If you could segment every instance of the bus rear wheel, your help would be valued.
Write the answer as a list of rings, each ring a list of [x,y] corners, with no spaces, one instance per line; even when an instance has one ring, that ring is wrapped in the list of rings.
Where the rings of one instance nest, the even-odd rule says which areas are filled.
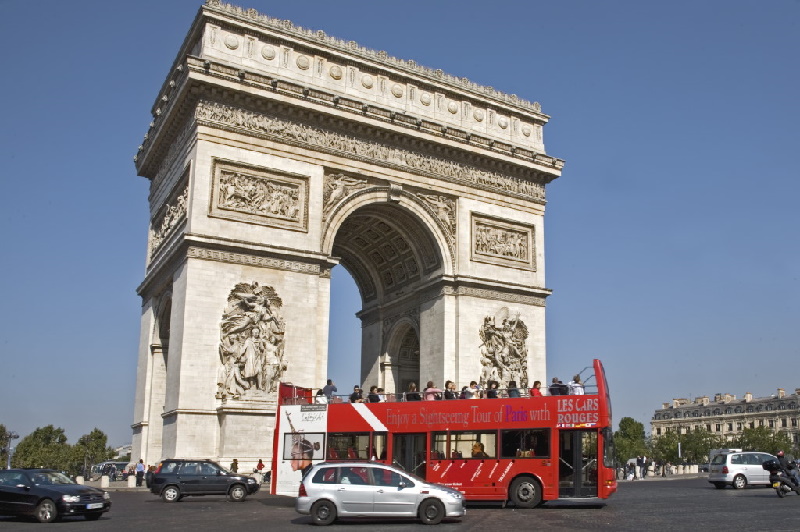
[[[512,483],[510,489],[510,498],[515,505],[520,508],[533,508],[537,506],[541,503],[542,497],[541,488],[538,482],[534,478],[527,476],[516,478]]]

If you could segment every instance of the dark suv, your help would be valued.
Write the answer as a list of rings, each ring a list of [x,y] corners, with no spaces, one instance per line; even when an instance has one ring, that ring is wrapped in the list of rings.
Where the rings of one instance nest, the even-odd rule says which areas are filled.
[[[230,472],[215,462],[208,460],[167,459],[161,462],[151,478],[150,490],[153,494],[160,495],[165,502],[176,502],[186,496],[209,495],[227,495],[231,501],[243,501],[247,495],[253,494],[259,490],[259,485],[255,478]]]

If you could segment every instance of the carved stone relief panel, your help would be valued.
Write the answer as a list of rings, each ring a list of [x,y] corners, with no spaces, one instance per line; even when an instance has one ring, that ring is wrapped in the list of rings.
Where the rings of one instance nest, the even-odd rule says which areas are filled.
[[[545,185],[541,183],[476,168],[448,160],[388,146],[285,120],[272,116],[218,103],[201,100],[197,105],[195,117],[199,124],[220,125],[249,132],[269,138],[273,138],[338,154],[351,158],[359,159],[435,177],[442,180],[466,184],[479,189],[502,192],[538,202],[545,201]]]
[[[280,312],[283,302],[271,286],[261,286],[256,282],[248,284],[243,282],[236,285],[230,292],[220,325],[220,338],[219,349],[220,364],[218,372],[216,398],[221,399],[245,399],[266,400],[277,388],[288,365],[284,357],[284,344],[285,324]]]
[[[212,193],[210,215],[216,217],[307,232],[308,192],[308,177],[276,170],[257,167],[215,159],[213,169]]]
[[[339,173],[333,173],[324,175],[324,189],[323,193],[324,217],[327,220],[335,208],[339,204],[354,193],[367,187],[368,183],[367,180],[353,177]]]
[[[483,262],[525,269],[536,270],[534,247],[534,226],[521,224],[480,215],[472,213],[472,261]]]
[[[188,193],[188,168],[179,184],[151,220],[149,234],[149,240],[148,261],[150,261],[163,244],[177,229],[181,225],[186,222]]]
[[[427,207],[434,214],[436,219],[448,238],[449,241],[453,242],[455,237],[456,227],[456,203],[454,199],[440,195],[419,193],[418,196],[423,199]]]
[[[509,381],[513,380],[521,387],[528,383],[527,352],[526,342],[528,335],[528,329],[517,313],[512,313],[508,307],[503,307],[494,315],[485,316],[484,322],[479,331],[479,336],[481,341],[480,350],[481,371],[480,384],[485,387],[490,381],[498,381],[500,389],[506,387]]]

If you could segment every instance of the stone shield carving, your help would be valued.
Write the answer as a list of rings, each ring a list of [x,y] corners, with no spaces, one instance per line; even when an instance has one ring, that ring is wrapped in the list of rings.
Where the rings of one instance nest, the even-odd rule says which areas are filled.
[[[498,381],[501,387],[505,387],[510,380],[514,380],[519,385],[528,382],[528,356],[526,342],[528,335],[528,328],[520,318],[518,313],[512,316],[507,306],[502,308],[493,316],[486,316],[483,324],[479,331],[479,335],[482,342],[480,348],[481,372],[480,383],[483,387],[490,381]]]
[[[220,327],[220,342],[219,347],[220,365],[217,382],[216,398],[249,399],[266,399],[268,394],[275,391],[287,367],[284,355],[284,342],[285,324],[280,312],[282,301],[273,288],[256,283],[239,283],[230,292]]]

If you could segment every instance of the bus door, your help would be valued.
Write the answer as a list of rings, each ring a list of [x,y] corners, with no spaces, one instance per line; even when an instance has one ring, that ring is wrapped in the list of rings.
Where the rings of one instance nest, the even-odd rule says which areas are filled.
[[[414,474],[424,479],[426,475],[426,458],[427,454],[426,443],[426,433],[418,434],[394,434],[392,453],[393,462],[401,466],[404,470]]]
[[[559,497],[563,498],[598,497],[597,483],[598,474],[598,436],[596,430],[561,430],[559,434]]]

